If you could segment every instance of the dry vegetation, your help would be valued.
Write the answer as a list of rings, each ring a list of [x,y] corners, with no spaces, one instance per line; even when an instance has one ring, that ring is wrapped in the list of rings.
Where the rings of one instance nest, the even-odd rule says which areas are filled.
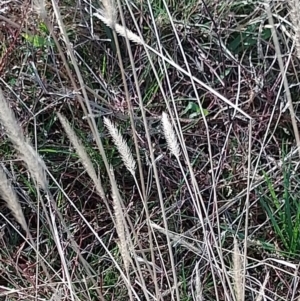
[[[162,300],[187,301],[213,300],[240,301],[245,300],[300,301],[299,271],[300,233],[299,177],[298,172],[300,144],[298,129],[299,115],[300,0],[281,1],[199,0],[180,1],[166,0],[131,1],[27,0],[1,0],[0,5],[0,159],[0,299],[10,301],[23,300],[82,300]]]

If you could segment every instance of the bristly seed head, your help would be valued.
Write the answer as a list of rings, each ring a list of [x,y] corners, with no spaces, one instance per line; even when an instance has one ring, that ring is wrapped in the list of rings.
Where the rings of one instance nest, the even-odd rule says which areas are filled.
[[[18,200],[16,193],[13,188],[11,184],[8,180],[4,172],[0,166],[0,194],[3,199],[6,203],[8,208],[10,209],[18,223],[20,224],[23,229],[23,230],[27,231],[28,229],[26,221],[24,216],[23,211]]]
[[[42,20],[45,20],[47,17],[46,5],[45,0],[33,0],[33,7],[36,12]]]
[[[106,25],[113,29],[115,26],[117,22],[117,15],[116,4],[114,0],[102,0],[102,9],[100,10],[100,14],[104,17],[106,21]]]
[[[102,8],[98,10],[97,11],[97,12],[92,15],[96,16],[99,19],[110,28],[114,30],[115,30],[115,32],[124,37],[126,37],[131,41],[140,45],[144,44],[143,40],[136,34],[131,31],[127,28],[117,23],[117,10],[115,0],[102,0]]]
[[[66,118],[61,114],[57,112],[57,115],[65,131],[76,151],[78,155],[88,174],[93,181],[95,185],[96,189],[100,196],[103,200],[106,200],[104,189],[103,189],[100,177],[98,177],[96,173],[91,160],[86,151],[84,147],[76,135],[76,133],[74,132]]]
[[[180,155],[180,149],[176,135],[167,115],[164,111],[162,114],[162,122],[163,130],[167,143],[169,149],[177,159]]]
[[[13,144],[14,148],[18,151],[22,159],[26,164],[31,175],[36,181],[39,186],[45,190],[47,189],[48,185],[45,171],[46,167],[42,159],[36,152],[32,146],[25,138],[22,131],[20,126],[16,119],[13,112],[9,106],[3,95],[0,89],[0,104],[1,108],[0,113],[0,121],[5,128],[6,134],[7,136]]]
[[[117,148],[126,167],[130,172],[133,176],[135,174],[136,164],[131,151],[126,142],[116,127],[108,118],[104,118],[104,123],[113,139],[114,142]]]
[[[296,53],[299,59],[300,59],[300,10],[299,8],[300,4],[299,0],[289,0],[290,14],[290,16],[291,22],[294,28],[294,39],[296,47]]]

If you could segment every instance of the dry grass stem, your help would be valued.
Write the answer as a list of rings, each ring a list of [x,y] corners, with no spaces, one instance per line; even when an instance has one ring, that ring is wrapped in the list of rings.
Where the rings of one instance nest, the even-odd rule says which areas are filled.
[[[199,264],[197,264],[196,267],[196,275],[195,282],[196,294],[195,298],[196,296],[196,301],[203,301],[203,293],[202,295],[203,287],[201,281],[199,266]]]
[[[26,233],[28,230],[27,224],[21,207],[16,194],[11,184],[8,180],[2,168],[0,166],[0,194],[2,199],[6,202],[7,206],[11,211],[17,221],[21,226]]]
[[[98,300],[193,301],[300,300],[298,259],[300,245],[294,238],[298,235],[297,204],[299,180],[295,171],[300,167],[294,154],[300,154],[299,114],[300,108],[297,102],[300,63],[300,0],[274,1],[230,1],[193,1],[184,5],[174,2],[104,0],[96,1],[78,1],[72,5],[56,0],[32,0],[28,1],[0,0],[0,39],[3,45],[0,58],[0,155],[4,163],[0,165],[0,203],[4,211],[0,216],[0,294],[11,301],[28,300]],[[110,166],[116,157],[122,166]],[[272,235],[264,235],[262,229],[267,227]]]
[[[166,113],[164,111],[162,114],[162,122],[163,130],[167,143],[169,149],[177,159],[180,155],[180,150],[179,146],[178,141],[171,123],[170,122]]]
[[[236,239],[234,239],[233,261],[233,269],[234,287],[236,295],[236,300],[239,301],[243,301],[243,281],[242,264],[241,255],[239,249],[238,243]]]
[[[113,206],[114,210],[115,218],[116,230],[120,241],[119,248],[120,246],[120,251],[124,264],[125,270],[128,272],[130,260],[129,252],[128,251],[126,235],[125,226],[125,221],[121,201],[119,198],[119,194],[113,188],[112,191]],[[115,180],[113,169],[111,168],[110,170],[112,177],[113,180]]]
[[[19,125],[13,113],[3,95],[0,89],[0,104],[1,108],[0,113],[0,122],[5,126],[6,134],[13,144],[14,148],[18,151],[20,155],[22,160],[26,163],[29,171],[31,175],[36,181],[39,186],[45,190],[46,190],[48,185],[45,171],[46,167],[43,161],[36,152],[31,145],[25,138]]]
[[[266,299],[265,296],[265,292],[266,284],[268,283],[270,274],[268,273],[270,272],[268,272],[265,278],[264,282],[261,287],[258,295],[255,301],[261,301]]]
[[[174,244],[178,244],[190,251],[193,252],[198,255],[201,254],[206,254],[206,252],[205,248],[198,247],[195,246],[191,243],[187,242],[185,238],[182,235],[176,234],[170,231],[168,231],[156,224],[152,222],[150,224],[153,229],[157,230],[161,233],[167,236],[171,239]]]
[[[93,181],[100,196],[103,200],[106,200],[106,198],[103,187],[102,186],[100,178],[97,175],[90,159],[83,146],[79,140],[75,133],[72,129],[69,123],[65,117],[59,113],[57,113],[57,115],[65,131],[69,138],[77,153],[79,157],[81,162],[85,168],[88,174]]]
[[[131,151],[127,144],[120,133],[116,127],[108,118],[104,118],[104,123],[113,139],[114,142],[117,148],[126,167],[130,172],[133,176],[135,174],[136,166],[136,164]]]
[[[299,131],[297,123],[296,116],[294,108],[294,104],[292,100],[292,96],[291,94],[290,87],[285,69],[286,69],[283,61],[283,57],[281,53],[281,48],[278,35],[276,29],[276,25],[275,27],[273,15],[271,10],[270,3],[267,3],[266,8],[267,15],[268,17],[269,23],[271,27],[272,36],[275,47],[278,62],[281,74],[282,74],[283,79],[283,84],[285,91],[286,98],[289,105],[288,107],[289,109],[294,134],[297,146],[299,158],[300,156],[300,138]],[[298,8],[298,4],[296,7]]]

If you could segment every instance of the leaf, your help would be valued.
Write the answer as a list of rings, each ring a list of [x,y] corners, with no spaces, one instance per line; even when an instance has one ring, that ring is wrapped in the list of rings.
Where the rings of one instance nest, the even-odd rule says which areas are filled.
[[[39,29],[43,32],[47,34],[49,34],[49,31],[45,23],[40,23],[39,25]]]
[[[26,33],[24,34],[22,34],[22,35],[26,41],[33,45],[36,48],[41,48],[45,46],[51,46],[51,42],[47,39],[41,36],[37,35],[30,35]]]
[[[228,46],[229,50],[233,52],[234,53],[239,53],[252,47],[252,46],[257,44],[257,39],[268,40],[271,36],[271,30],[268,28],[264,28],[259,36],[259,28],[258,24],[250,24],[248,26],[233,34],[234,39],[230,42]]]
[[[197,103],[190,101],[183,112],[182,115],[188,114],[189,112],[189,118],[191,119],[196,118],[201,115],[201,109]],[[210,113],[209,112],[207,109],[202,109],[203,115],[206,116]]]

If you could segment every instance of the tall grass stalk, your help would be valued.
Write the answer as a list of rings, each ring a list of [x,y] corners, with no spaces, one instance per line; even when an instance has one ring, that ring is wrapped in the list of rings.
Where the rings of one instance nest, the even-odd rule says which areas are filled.
[[[67,48],[70,59],[75,70],[76,75],[78,79],[80,87],[83,97],[79,96],[77,98],[81,106],[85,116],[91,116],[87,120],[98,148],[103,160],[108,176],[111,177],[110,173],[109,171],[110,169],[104,149],[102,142],[98,133],[97,127],[92,111],[90,103],[85,86],[84,81],[82,76],[76,59],[74,53],[74,49],[71,48],[71,44],[68,37],[58,6],[55,0],[52,0],[52,5],[56,19],[57,19],[58,25],[65,43],[65,47]],[[73,86],[76,92],[79,90],[72,76],[71,75]],[[63,51],[60,56],[64,57]],[[112,182],[112,180],[110,177],[110,181]]]
[[[283,79],[283,83],[286,95],[287,100],[289,105],[289,110],[294,133],[296,141],[297,149],[298,149],[299,157],[300,159],[300,137],[298,128],[294,109],[294,105],[292,101],[289,84],[287,78],[286,74],[287,68],[286,69],[283,63],[282,56],[280,48],[280,44],[278,38],[276,30],[270,5],[271,4],[267,1],[266,5],[266,9],[269,21],[270,27],[271,25],[272,35],[273,39],[277,56],[277,58],[280,69]],[[294,20],[296,23],[297,21],[296,26],[297,34],[299,30],[299,20]],[[298,4],[299,6],[299,1]]]
[[[148,197],[146,194],[144,179],[144,172],[140,158],[140,149],[138,143],[135,126],[134,116],[126,80],[120,48],[116,32],[120,33],[120,28],[118,24],[114,24],[113,29],[113,34],[116,45],[120,69],[124,86],[124,90],[128,107],[128,110],[135,148],[139,173],[140,185],[138,183],[136,176],[131,172],[137,185],[146,214],[146,220],[148,231],[149,243],[151,258],[151,263],[155,262],[153,238],[150,223],[150,217],[148,209]],[[135,37],[126,27],[121,2],[117,0],[117,7],[119,11],[122,24],[123,33],[121,33],[125,38],[127,49],[131,63],[133,76],[140,107],[142,113],[145,130],[149,148],[152,153],[152,147],[151,142],[149,145],[150,137],[148,127],[144,113],[143,102],[138,79],[135,67],[135,62],[131,51],[130,40],[139,44],[144,44],[143,40],[141,35]],[[152,275],[155,288],[155,294],[160,301],[161,295],[158,286],[155,266],[152,265],[153,268],[151,272],[147,259],[142,251],[143,259]],[[140,277],[141,283],[145,283],[143,277]],[[104,12],[104,14],[110,15],[110,11]],[[148,301],[149,299],[147,292],[145,295]],[[142,246],[138,243],[140,250]],[[142,276],[140,269],[138,270],[141,276]],[[135,260],[138,260],[134,253]],[[151,159],[153,163],[153,157]]]

